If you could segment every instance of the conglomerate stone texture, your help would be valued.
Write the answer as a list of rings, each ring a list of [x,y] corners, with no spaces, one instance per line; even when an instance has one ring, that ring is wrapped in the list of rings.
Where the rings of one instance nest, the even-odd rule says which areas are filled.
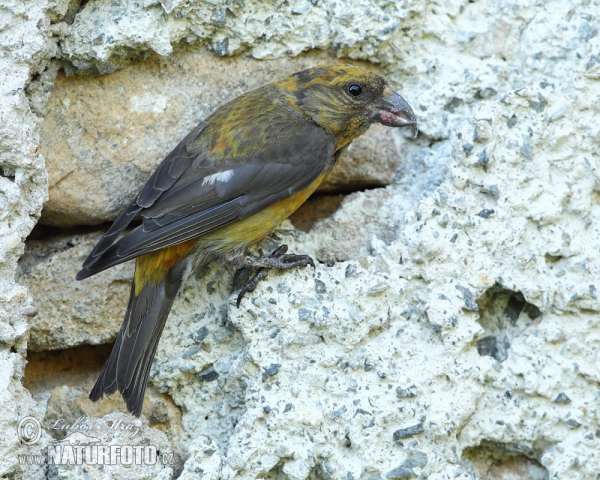
[[[600,126],[600,8],[597,1],[449,1],[323,0],[270,2],[254,0],[154,1],[51,1],[9,2],[0,13],[2,92],[0,166],[0,294],[2,397],[0,475],[16,478],[395,479],[595,478],[600,474],[599,365],[600,183],[599,164]],[[287,222],[257,248],[269,253],[281,242],[318,260],[316,267],[271,274],[237,309],[234,292],[242,280],[217,262],[195,275],[181,288],[161,341],[150,377],[149,401],[165,408],[145,408],[134,445],[152,444],[173,461],[143,467],[49,466],[19,461],[22,454],[39,455],[49,443],[64,442],[44,418],[90,411],[84,390],[60,385],[31,397],[21,384],[28,351],[33,365],[36,352],[109,342],[115,335],[128,298],[130,264],[80,284],[70,278],[101,231],[64,229],[112,220],[158,162],[192,126],[220,104],[257,85],[313,64],[350,61],[369,62],[410,102],[420,119],[418,139],[400,131],[374,130],[355,149],[347,170],[330,184],[329,192],[349,193],[335,213],[303,233]],[[17,437],[17,422],[30,415],[47,427],[31,447]],[[23,244],[39,217],[50,186],[50,201],[42,218],[51,227]],[[119,157],[119,177],[113,186],[99,173],[112,165],[111,150]],[[94,440],[110,446],[120,439],[99,430]],[[114,412],[97,421],[127,424],[128,417]],[[171,423],[166,436],[157,428]]]

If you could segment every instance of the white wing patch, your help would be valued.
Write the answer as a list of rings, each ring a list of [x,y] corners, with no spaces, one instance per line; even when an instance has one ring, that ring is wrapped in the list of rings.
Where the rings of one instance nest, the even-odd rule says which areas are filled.
[[[233,174],[233,169],[232,169],[214,174],[208,176],[203,179],[202,186],[215,184],[217,182],[221,182],[226,183],[232,178]]]

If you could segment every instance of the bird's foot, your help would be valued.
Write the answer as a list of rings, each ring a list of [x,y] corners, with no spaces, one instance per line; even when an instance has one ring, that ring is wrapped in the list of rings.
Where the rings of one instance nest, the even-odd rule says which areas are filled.
[[[242,299],[246,293],[254,291],[259,282],[268,276],[268,269],[288,269],[302,267],[309,265],[315,266],[313,259],[307,255],[286,254],[288,247],[287,245],[281,245],[270,256],[257,257],[242,255],[231,257],[226,257],[225,261],[237,267],[247,266],[257,268],[255,275],[250,278],[241,290],[237,300],[238,308]]]

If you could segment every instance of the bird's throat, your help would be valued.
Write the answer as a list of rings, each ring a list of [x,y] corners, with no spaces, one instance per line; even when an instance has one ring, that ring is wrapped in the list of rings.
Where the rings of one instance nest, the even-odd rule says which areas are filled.
[[[351,119],[339,124],[337,131],[333,131],[336,141],[335,151],[338,151],[346,147],[354,140],[366,132],[370,125],[369,123],[357,117],[352,117]]]

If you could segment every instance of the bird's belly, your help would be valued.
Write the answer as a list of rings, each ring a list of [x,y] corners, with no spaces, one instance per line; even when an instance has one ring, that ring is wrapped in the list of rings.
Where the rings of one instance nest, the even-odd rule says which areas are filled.
[[[199,243],[206,241],[213,243],[221,243],[224,251],[229,250],[237,250],[256,243],[261,240],[299,208],[308,198],[320,184],[325,176],[325,173],[318,177],[316,181],[305,189],[295,194],[245,218],[234,222],[204,235],[199,239]]]

